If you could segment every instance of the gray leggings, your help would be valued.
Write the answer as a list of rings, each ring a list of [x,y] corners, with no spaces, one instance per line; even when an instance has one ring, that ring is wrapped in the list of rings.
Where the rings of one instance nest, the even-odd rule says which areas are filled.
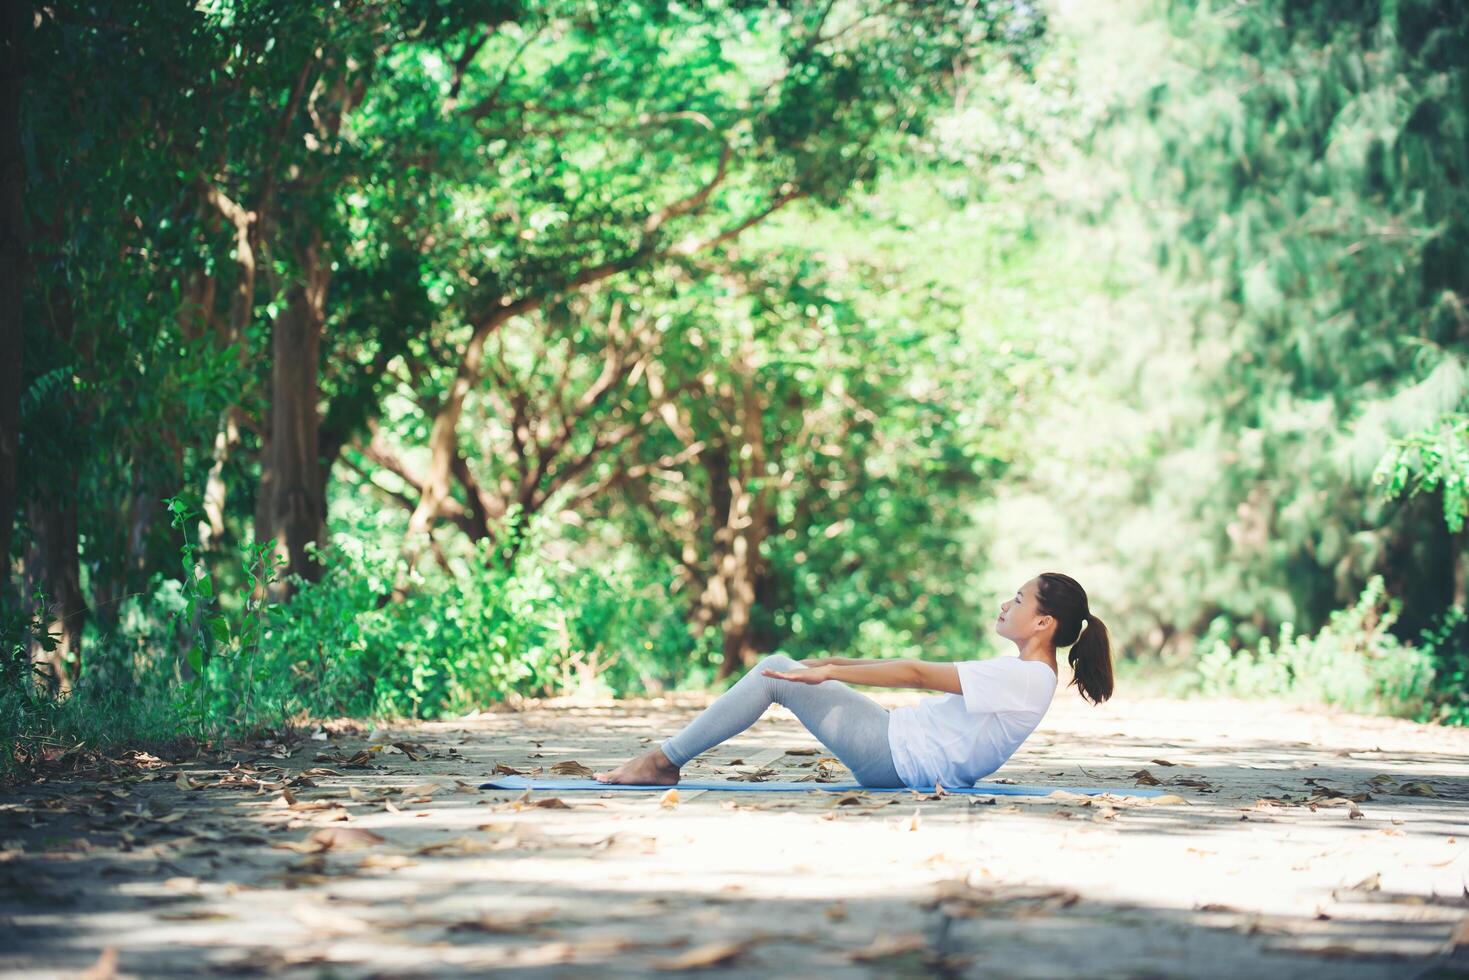
[[[661,750],[679,768],[696,756],[746,730],[758,720],[772,703],[780,703],[794,713],[803,725],[843,763],[863,786],[900,787],[904,785],[893,764],[887,737],[889,711],[874,700],[834,679],[814,685],[764,676],[763,669],[785,671],[805,669],[787,655],[779,654],[766,657],[683,729],[661,743]]]

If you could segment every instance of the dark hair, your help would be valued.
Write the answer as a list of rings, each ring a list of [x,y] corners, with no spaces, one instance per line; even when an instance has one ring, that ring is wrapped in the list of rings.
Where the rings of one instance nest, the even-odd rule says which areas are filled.
[[[1111,697],[1113,690],[1113,675],[1109,634],[1105,625],[1089,608],[1085,590],[1072,577],[1056,572],[1046,572],[1038,576],[1037,607],[1041,613],[1055,617],[1058,622],[1052,638],[1056,647],[1072,647],[1067,658],[1073,670],[1073,683],[1084,698],[1097,705]]]

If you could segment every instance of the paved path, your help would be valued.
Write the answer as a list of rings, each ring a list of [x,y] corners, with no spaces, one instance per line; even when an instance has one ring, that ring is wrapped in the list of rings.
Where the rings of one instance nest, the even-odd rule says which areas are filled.
[[[685,793],[676,803],[651,793],[481,792],[473,787],[499,764],[520,770],[610,766],[679,726],[704,702],[698,696],[615,703],[546,702],[465,719],[373,732],[347,721],[291,745],[251,747],[186,761],[135,756],[112,773],[73,772],[0,799],[0,974],[7,976],[138,976],[443,977],[507,970],[534,976],[642,975],[706,968],[721,975],[1444,978],[1469,968],[1469,732],[1306,709],[1232,702],[1122,699],[1094,709],[1066,691],[1036,734],[998,775],[1026,783],[1132,785],[1144,769],[1184,803],[873,794],[840,800],[827,794]],[[849,778],[783,708],[775,708],[753,728],[685,769],[688,778],[759,772]]]

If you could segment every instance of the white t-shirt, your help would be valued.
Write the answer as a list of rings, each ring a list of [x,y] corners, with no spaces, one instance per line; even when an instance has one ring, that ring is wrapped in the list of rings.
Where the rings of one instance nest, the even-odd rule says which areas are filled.
[[[937,782],[947,787],[968,787],[998,769],[1037,726],[1050,705],[1058,679],[1048,664],[1002,655],[988,660],[956,662],[962,694],[945,693],[891,710],[888,738],[896,770],[907,786],[928,786]]]

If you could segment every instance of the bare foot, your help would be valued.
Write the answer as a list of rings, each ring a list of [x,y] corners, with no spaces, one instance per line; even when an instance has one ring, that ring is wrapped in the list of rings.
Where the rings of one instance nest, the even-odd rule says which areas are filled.
[[[680,770],[663,753],[659,747],[658,746],[610,771],[594,773],[593,778],[603,783],[616,784],[651,785],[672,785],[678,783]]]

